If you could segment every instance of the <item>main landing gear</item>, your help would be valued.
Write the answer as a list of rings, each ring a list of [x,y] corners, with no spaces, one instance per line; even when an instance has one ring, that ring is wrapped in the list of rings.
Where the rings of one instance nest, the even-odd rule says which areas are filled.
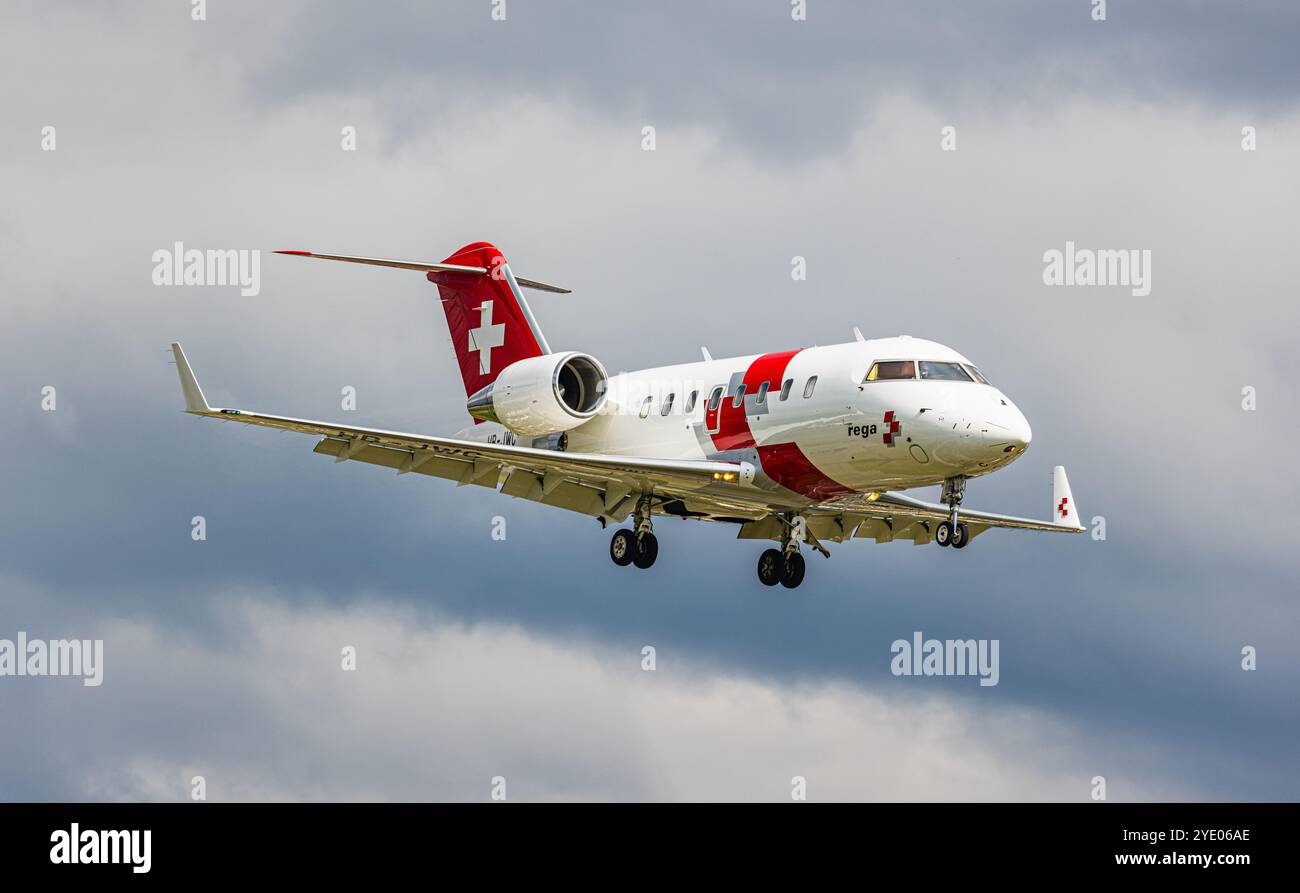
[[[775,586],[778,582],[787,588],[794,589],[802,583],[806,572],[806,565],[804,557],[800,551],[800,545],[810,537],[804,519],[798,516],[782,517],[785,524],[781,549],[769,548],[759,556],[757,571],[760,582],[767,586]],[[812,544],[826,555],[825,549],[814,540]]]
[[[646,494],[639,499],[634,514],[634,526],[632,530],[620,529],[613,534],[610,545],[611,558],[617,566],[626,566],[632,564],[641,569],[647,569],[653,565],[657,557],[658,549],[657,539],[652,531],[650,495]]]
[[[804,579],[806,568],[805,559],[799,551],[787,556],[780,550],[770,547],[760,555],[757,570],[760,582],[767,586],[773,586],[779,583],[790,589],[798,587]]]
[[[829,557],[829,552],[808,529],[804,518],[792,513],[777,515],[783,526],[780,548],[769,548],[760,555],[757,569],[760,582],[770,587],[779,583],[789,589],[797,588],[803,581],[806,571],[806,562],[799,549],[805,543]],[[658,555],[658,542],[652,530],[652,496],[647,493],[638,498],[631,529],[624,528],[615,531],[610,542],[610,557],[617,566],[633,565],[644,570],[653,565]]]
[[[950,520],[939,523],[935,531],[935,542],[942,547],[951,546],[956,549],[964,548],[969,541],[969,531],[967,525],[958,521],[960,505],[964,496],[965,476],[957,476],[945,480],[941,498],[950,508]]]

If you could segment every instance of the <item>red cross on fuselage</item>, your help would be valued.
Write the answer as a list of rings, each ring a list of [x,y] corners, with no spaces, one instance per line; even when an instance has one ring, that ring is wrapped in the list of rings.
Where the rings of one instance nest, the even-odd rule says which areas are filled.
[[[894,446],[894,437],[900,430],[900,422],[896,421],[894,411],[886,411],[883,418],[883,423],[886,427],[883,436],[883,441],[886,446]]]

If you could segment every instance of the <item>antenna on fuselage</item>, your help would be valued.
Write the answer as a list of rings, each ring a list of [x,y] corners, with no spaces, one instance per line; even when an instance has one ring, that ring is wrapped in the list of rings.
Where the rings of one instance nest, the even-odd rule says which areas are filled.
[[[714,360],[706,346],[701,346],[701,350],[703,357],[704,361],[711,361]]]
[[[866,340],[859,328],[855,325],[852,330],[856,342],[865,342]]]

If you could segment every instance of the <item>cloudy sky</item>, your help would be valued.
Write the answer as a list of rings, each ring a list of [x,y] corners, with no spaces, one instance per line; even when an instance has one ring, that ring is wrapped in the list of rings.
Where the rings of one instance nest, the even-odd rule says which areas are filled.
[[[1110,800],[1300,798],[1300,613],[1292,522],[1297,399],[1288,378],[1300,318],[1291,271],[1300,195],[1300,13],[1293,3],[1109,2],[1105,21],[1092,20],[1092,1],[864,4],[809,0],[805,22],[782,0],[647,5],[509,0],[501,22],[489,1],[387,4],[209,1],[199,22],[187,2],[7,3],[0,15],[0,302],[0,394],[8,431],[0,461],[0,637],[104,639],[104,683],[0,676],[0,799],[184,800],[201,774],[211,800],[485,800],[501,775],[511,800],[789,800],[792,776],[804,776],[810,800],[1087,800],[1101,775]],[[647,573],[614,568],[597,523],[485,491],[313,455],[313,439],[186,417],[166,345],[182,340],[212,403],[337,420],[342,387],[357,389],[356,423],[441,434],[464,427],[463,395],[435,292],[418,274],[263,258],[261,290],[154,287],[151,256],[159,248],[295,248],[436,260],[478,238],[497,242],[520,274],[574,288],[572,296],[537,295],[533,307],[553,347],[589,350],[613,370],[780,349],[900,332],[937,339],[972,357],[1032,421],[1034,446],[1008,470],[970,484],[970,505],[1046,517],[1052,465],[1066,464],[1084,518],[1105,517],[1105,540],[992,531],[961,552],[857,540],[815,557],[799,591],[762,588],[752,569],[760,547],[723,526],[661,521],[659,562]],[[999,639],[1001,682],[892,676],[890,642],[918,630],[935,637]],[[1045,287],[1042,255],[1065,244],[1152,251],[1152,290]],[[357,648],[357,671],[340,670],[342,647]],[[807,281],[790,279],[793,256],[807,258]],[[957,151],[941,151],[942,128],[955,127]],[[193,516],[205,516],[207,540],[190,538]],[[507,519],[506,541],[490,537],[494,515]],[[339,146],[346,126],[357,128],[356,152]],[[644,646],[656,648],[656,671],[641,670]],[[1256,649],[1258,670],[1242,670],[1243,647]]]

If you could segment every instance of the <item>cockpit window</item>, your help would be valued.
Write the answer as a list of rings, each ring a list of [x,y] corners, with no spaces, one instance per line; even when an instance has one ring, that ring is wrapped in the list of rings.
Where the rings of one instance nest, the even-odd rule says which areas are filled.
[[[866,377],[866,381],[912,379],[916,378],[914,361],[906,360],[902,361],[884,361],[874,363]]]
[[[977,368],[971,365],[967,365],[963,368],[979,383],[987,385],[990,384],[985,377],[981,374]]]
[[[972,381],[971,376],[957,363],[926,361],[919,361],[920,379],[926,380]]]

